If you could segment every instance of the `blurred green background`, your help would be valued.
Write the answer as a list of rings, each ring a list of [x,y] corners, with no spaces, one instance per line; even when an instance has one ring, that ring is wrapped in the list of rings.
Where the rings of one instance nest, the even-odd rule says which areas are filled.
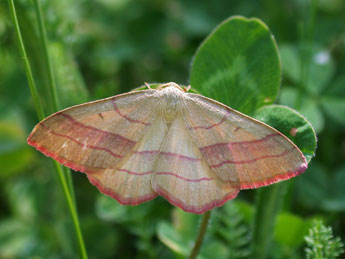
[[[283,76],[278,103],[290,106],[302,113],[313,124],[318,136],[318,148],[306,174],[289,181],[289,188],[276,224],[270,258],[304,258],[305,237],[313,219],[319,218],[332,227],[334,234],[345,240],[345,36],[345,2],[341,0],[325,0],[313,1],[301,0],[221,1],[97,0],[93,1],[77,0],[52,0],[42,2],[49,42],[49,47],[61,103],[61,108],[126,92],[147,82],[176,82],[187,86],[192,58],[200,44],[216,25],[232,15],[240,15],[259,18],[268,25],[277,42],[282,60]],[[48,159],[26,144],[26,138],[34,126],[38,122],[25,75],[6,1],[0,1],[0,258],[76,258],[78,251],[72,225],[58,180]],[[193,241],[200,216],[182,213],[161,198],[135,207],[122,206],[97,191],[82,173],[73,173],[73,178],[79,214],[88,253],[91,258],[184,258],[183,246]],[[242,191],[236,200],[214,212],[203,250],[204,258],[246,258],[250,239],[250,231],[255,201],[255,191]],[[38,35],[37,21],[31,1],[15,1],[19,20],[26,47],[40,93],[43,97],[49,78]],[[42,98],[46,114],[52,113],[51,104]]]

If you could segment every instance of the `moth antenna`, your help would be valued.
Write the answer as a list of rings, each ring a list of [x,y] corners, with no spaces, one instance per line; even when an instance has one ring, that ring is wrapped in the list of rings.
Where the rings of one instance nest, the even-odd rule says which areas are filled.
[[[144,83],[148,89],[152,89],[148,83],[146,82]]]

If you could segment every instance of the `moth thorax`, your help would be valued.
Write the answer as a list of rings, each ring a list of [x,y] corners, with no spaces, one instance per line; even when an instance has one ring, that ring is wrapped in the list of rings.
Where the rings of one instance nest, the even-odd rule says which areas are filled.
[[[179,96],[175,95],[166,95],[165,98],[165,104],[162,110],[163,111],[163,115],[168,123],[171,123],[176,116],[178,112],[179,98]]]

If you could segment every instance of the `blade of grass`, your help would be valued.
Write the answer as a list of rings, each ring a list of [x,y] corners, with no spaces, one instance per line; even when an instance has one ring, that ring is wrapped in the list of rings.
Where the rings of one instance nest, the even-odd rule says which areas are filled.
[[[39,120],[43,120],[45,117],[39,98],[34,81],[32,74],[31,67],[29,63],[28,57],[27,57],[20,30],[17,18],[13,0],[8,0],[11,15],[17,37],[17,41],[18,39],[20,53],[24,64],[24,67],[30,91],[32,96],[36,111]]]
[[[48,70],[48,74],[49,86],[47,86],[49,91],[50,97],[50,103],[52,106],[52,110],[57,111],[58,111],[59,107],[58,97],[57,94],[55,80],[52,66],[51,61],[49,55],[48,47],[48,43],[46,33],[45,24],[43,18],[42,10],[41,5],[39,0],[34,0],[34,5],[36,14],[38,21],[39,32],[41,41],[41,45],[43,46],[43,52],[45,60]]]
[[[38,117],[40,120],[44,119],[44,115],[43,110],[38,97],[38,94],[33,77],[29,61],[27,56],[22,38],[18,21],[16,14],[14,2],[13,0],[8,0],[11,16],[14,25],[17,38],[19,46],[20,53],[24,63],[25,71],[27,78],[29,86],[31,92]],[[76,233],[79,246],[80,250],[80,258],[88,258],[86,250],[84,243],[79,221],[75,205],[74,205],[70,191],[68,188],[65,176],[60,165],[54,160],[54,166],[57,173],[63,189],[65,197],[72,219]]]
[[[87,259],[88,257],[82,234],[78,216],[76,207],[69,190],[66,179],[64,176],[63,169],[61,165],[57,162],[54,159],[54,167],[57,173],[58,173],[59,179],[63,189],[65,196],[66,201],[67,201],[70,212],[75,229],[79,246],[79,249],[80,257],[84,259]],[[14,0],[9,0],[12,1]]]
[[[43,47],[44,58],[48,68],[48,77],[49,85],[47,85],[48,90],[49,94],[49,99],[48,103],[52,104],[52,111],[56,112],[61,109],[59,107],[59,102],[57,93],[54,73],[49,53],[47,36],[41,5],[39,0],[34,0],[35,11],[38,20],[39,34],[41,40],[41,44]],[[69,169],[63,166],[63,171],[71,194],[73,202],[75,203],[75,196],[72,177]]]

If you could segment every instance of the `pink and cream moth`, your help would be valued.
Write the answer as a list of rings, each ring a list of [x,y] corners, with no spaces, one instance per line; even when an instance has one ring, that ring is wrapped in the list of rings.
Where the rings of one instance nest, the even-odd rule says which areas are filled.
[[[131,92],[100,100],[79,105],[57,112],[39,123],[28,137],[28,143],[46,155],[71,168],[85,173],[90,181],[103,193],[126,205],[135,205],[151,200],[160,195],[167,199],[170,203],[188,212],[201,213],[221,205],[237,196],[239,190],[260,187],[293,177],[305,171],[307,167],[307,162],[301,151],[285,136],[273,128],[209,98],[196,94],[187,92],[175,83],[166,83],[157,88]]]

